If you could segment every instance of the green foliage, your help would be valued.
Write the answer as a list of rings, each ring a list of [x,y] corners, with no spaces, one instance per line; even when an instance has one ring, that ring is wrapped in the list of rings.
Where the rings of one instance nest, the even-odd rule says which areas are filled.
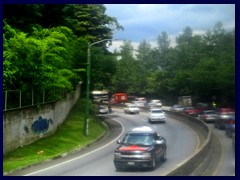
[[[228,101],[230,106],[234,104],[235,90],[235,80],[234,76],[235,72],[235,35],[234,31],[230,32],[226,32],[222,27],[222,25],[219,21],[214,27],[205,34],[201,35],[193,35],[193,31],[190,27],[186,27],[180,35],[176,38],[177,43],[175,47],[170,47],[170,41],[166,32],[162,32],[157,38],[158,43],[156,48],[152,48],[150,44],[145,40],[140,43],[135,57],[132,44],[126,42],[117,53],[120,57],[117,63],[117,71],[114,77],[114,88],[119,91],[121,90],[129,93],[144,94],[157,97],[164,99],[168,99],[168,97],[176,97],[186,95],[196,96],[210,102],[213,96],[216,96],[219,104],[223,101]],[[139,81],[143,82],[143,86]]]
[[[71,67],[73,58],[70,52],[70,47],[72,42],[75,38],[71,30],[65,27],[56,27],[58,28],[47,29],[35,29],[31,36],[27,36],[27,34],[22,32],[13,34],[11,38],[7,38],[4,35],[4,88],[12,89],[22,89],[24,85],[28,85],[29,88],[34,88],[39,87],[43,88],[56,87],[60,87],[66,89],[72,89],[71,79],[77,79],[77,76]],[[5,32],[9,35],[9,32],[14,32],[10,26],[6,24]]]
[[[219,102],[224,99],[230,102],[235,102],[235,30],[229,32],[224,29],[221,22],[218,22],[204,34],[200,35],[194,35],[193,30],[189,27],[184,28],[182,33],[176,39],[176,47],[170,47],[170,40],[166,31],[164,31],[156,38],[158,46],[153,48],[145,39],[141,42],[136,52],[134,50],[130,41],[125,41],[119,52],[113,54],[109,53],[106,47],[106,42],[95,44],[91,49],[92,68],[91,79],[91,89],[108,89],[111,91],[123,91],[128,93],[152,95],[160,97],[187,95],[194,95],[210,100],[212,96],[216,96]],[[106,10],[105,6],[100,4],[69,4],[13,5],[4,5],[4,32],[3,37],[4,41],[3,62],[4,70],[3,74],[4,80],[4,89],[16,89],[38,87],[45,88],[58,87],[70,89],[81,79],[84,83],[86,78],[87,44],[106,39],[111,39],[114,30],[123,30],[123,26],[119,25],[116,19],[105,14]]]
[[[115,57],[114,57],[109,54],[105,53],[103,48],[96,47],[92,47],[91,59],[92,63],[91,77],[93,86],[92,85],[92,89],[97,90],[109,89],[112,83],[112,76],[115,74],[116,70],[116,64]]]
[[[118,52],[118,57],[120,58],[117,62],[117,70],[113,80],[113,85],[114,83],[113,90],[114,92],[118,92],[121,91],[129,93],[138,93],[142,86],[141,84],[144,83],[144,79],[141,78],[142,73],[145,71],[141,71],[142,69],[140,62],[135,60],[133,52],[133,48],[130,41],[124,41],[124,43],[121,47],[121,49],[119,53]]]
[[[83,5],[81,4],[77,4],[72,7],[72,9],[74,13],[71,22],[75,22],[70,25],[74,32],[77,36],[88,36],[91,41],[93,42],[104,39],[108,39],[112,37],[112,33],[114,29],[118,29],[119,30],[124,29],[120,26],[115,18],[108,16],[105,13],[106,9],[104,5],[98,4],[93,5],[91,4],[87,4]]]
[[[85,82],[86,76],[87,48],[88,43],[95,42],[104,39],[111,39],[113,30],[123,30],[123,27],[117,22],[116,18],[106,15],[106,9],[104,5],[98,4],[94,5],[88,4],[31,4],[27,5],[15,4],[6,4],[4,7],[4,61],[4,89],[13,89],[28,90],[45,89],[52,93],[51,97],[55,96],[54,92],[49,89],[59,88],[63,90],[71,90],[80,81]],[[109,87],[112,83],[111,78],[116,71],[116,64],[115,57],[110,54],[106,47],[106,42],[94,45],[92,49],[92,62],[93,60],[91,88],[102,88]]]

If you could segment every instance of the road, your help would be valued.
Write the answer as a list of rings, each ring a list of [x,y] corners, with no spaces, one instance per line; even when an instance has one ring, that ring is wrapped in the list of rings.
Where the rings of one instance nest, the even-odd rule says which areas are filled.
[[[214,124],[212,123],[211,123],[206,124],[211,128],[212,132],[218,137],[221,143],[223,149],[222,149],[223,151],[220,164],[219,163],[219,167],[217,170],[216,175],[219,176],[235,176],[235,155],[232,146],[232,139],[227,137],[225,133],[225,130],[221,130],[214,128]]]
[[[188,126],[176,120],[172,119],[167,116],[166,123],[164,124],[149,124],[147,121],[147,115],[144,111],[133,115],[128,114],[124,114],[122,109],[114,109],[114,113],[107,115],[110,118],[105,121],[112,124],[111,134],[106,135],[103,139],[84,149],[79,152],[57,159],[40,164],[11,174],[13,176],[19,175],[30,176],[154,176],[163,175],[180,165],[187,158],[194,153],[199,145],[198,139],[194,131]],[[128,130],[138,126],[144,126],[147,125],[153,128],[161,135],[167,139],[167,161],[158,164],[155,170],[136,170],[131,169],[126,171],[119,172],[115,170],[113,163],[113,155],[114,151],[117,146],[116,141],[123,138],[123,136]]]
[[[215,176],[235,176],[235,154],[232,147],[232,139],[227,137],[224,130],[221,130],[214,128],[214,123],[207,123],[207,124],[215,135],[217,136],[220,141],[222,148],[222,154],[221,159],[219,163],[218,167],[216,167]],[[164,107],[164,110],[170,110],[170,107]]]

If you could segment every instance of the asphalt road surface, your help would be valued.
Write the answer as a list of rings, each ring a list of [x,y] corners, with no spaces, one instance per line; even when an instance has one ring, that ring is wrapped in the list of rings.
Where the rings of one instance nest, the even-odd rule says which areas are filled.
[[[102,139],[76,153],[67,155],[64,157],[53,160],[21,170],[10,175],[14,176],[18,175],[29,176],[158,176],[165,175],[173,169],[181,165],[188,157],[194,153],[199,145],[198,139],[194,131],[188,126],[176,120],[166,117],[166,123],[159,123],[149,124],[147,120],[147,115],[144,111],[139,114],[124,114],[123,109],[113,109],[113,113],[105,116],[110,118],[103,121],[110,123],[112,127],[110,132]],[[146,126],[146,125],[155,129],[158,133],[166,138],[167,142],[167,161],[158,164],[155,170],[131,169],[119,172],[115,170],[113,162],[114,149],[118,146],[116,142],[118,139],[122,139],[127,130],[140,126]],[[89,129],[90,134],[93,129]]]
[[[212,131],[219,139],[221,143],[223,152],[222,154],[220,163],[216,173],[217,176],[235,176],[235,154],[232,147],[232,139],[227,137],[225,133],[225,130],[221,130],[214,128],[214,123],[208,123],[208,125],[212,130]]]

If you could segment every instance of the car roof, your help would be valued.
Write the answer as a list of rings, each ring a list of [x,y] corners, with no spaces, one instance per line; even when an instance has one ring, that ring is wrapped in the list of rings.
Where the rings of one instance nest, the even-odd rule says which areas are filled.
[[[99,108],[106,108],[108,107],[104,105],[100,105]]]
[[[155,101],[160,102],[160,100],[158,99],[153,99],[150,101],[154,102]]]
[[[213,110],[210,109],[206,110],[202,110],[205,112],[216,112],[216,110]]]
[[[136,104],[128,104],[130,105],[126,105],[129,107],[136,107]]]
[[[154,133],[154,130],[151,128],[147,126],[143,126],[141,127],[137,127],[131,130],[130,133]]]
[[[175,106],[181,107],[185,107],[184,106],[180,104],[176,104],[172,106],[176,107]]]
[[[236,111],[232,108],[220,108],[216,110],[219,112],[234,112]]]
[[[160,108],[151,108],[150,111],[160,111],[158,110],[162,111],[162,109]]]

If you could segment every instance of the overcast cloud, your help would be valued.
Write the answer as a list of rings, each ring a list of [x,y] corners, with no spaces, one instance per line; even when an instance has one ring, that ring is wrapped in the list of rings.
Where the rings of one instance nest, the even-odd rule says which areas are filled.
[[[120,24],[124,27],[124,31],[118,31],[114,32],[114,39],[123,39],[131,41],[136,49],[138,45],[144,39],[151,43],[152,45],[156,44],[156,39],[163,31],[167,32],[173,47],[175,44],[175,37],[182,33],[184,28],[188,26],[192,29],[194,34],[198,34],[205,33],[208,29],[212,29],[214,25],[218,22],[222,22],[223,26],[226,30],[233,30],[235,27],[235,4],[104,4],[107,9],[106,14],[116,18]],[[119,47],[122,42],[120,41],[114,41],[111,50]]]

